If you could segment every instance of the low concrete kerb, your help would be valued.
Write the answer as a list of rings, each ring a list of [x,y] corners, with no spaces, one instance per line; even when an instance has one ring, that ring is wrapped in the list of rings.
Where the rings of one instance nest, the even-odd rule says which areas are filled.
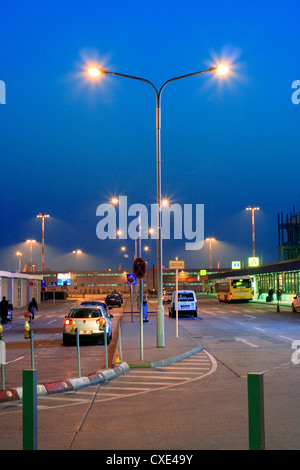
[[[114,368],[96,372],[89,376],[82,377],[44,384],[37,384],[37,396],[43,396],[75,390],[97,384],[109,381],[125,373],[129,370],[129,366],[125,361],[115,366]],[[21,387],[14,388],[0,391],[0,403],[3,402],[18,400],[22,400],[23,396],[23,388]]]
[[[184,359],[197,353],[204,349],[204,348],[200,345],[195,348],[191,350],[181,354],[180,355],[169,358],[151,362],[143,361],[134,363],[130,363],[128,364],[130,368],[151,368],[160,367],[174,363]]]

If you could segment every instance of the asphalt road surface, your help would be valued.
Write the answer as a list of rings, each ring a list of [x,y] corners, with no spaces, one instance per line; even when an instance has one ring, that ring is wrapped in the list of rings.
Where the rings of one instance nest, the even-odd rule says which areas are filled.
[[[300,314],[292,313],[290,307],[281,307],[280,312],[276,312],[276,305],[260,304],[225,304],[204,296],[199,301],[198,318],[180,318],[179,323],[184,331],[202,344],[204,350],[196,355],[174,364],[154,369],[132,369],[124,375],[108,383],[71,392],[38,398],[38,449],[102,450],[113,451],[130,450],[137,452],[143,449],[151,451],[166,450],[190,450],[192,454],[197,450],[248,450],[248,421],[247,376],[248,372],[262,372],[264,376],[265,438],[266,449],[283,450],[298,450],[300,446],[300,365],[297,360],[297,350],[293,347],[300,338]],[[3,431],[0,445],[0,449],[22,449],[22,402],[11,402],[0,405],[0,426]],[[50,336],[49,341],[56,342],[57,350],[63,350],[58,344],[61,339]],[[69,358],[64,360],[63,367],[73,360]],[[98,351],[102,346],[88,347]],[[99,355],[95,351],[95,362]]]

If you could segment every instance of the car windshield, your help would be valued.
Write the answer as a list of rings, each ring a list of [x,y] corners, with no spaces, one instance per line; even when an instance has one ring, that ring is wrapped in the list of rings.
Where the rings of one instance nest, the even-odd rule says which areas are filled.
[[[72,309],[70,313],[69,312],[69,317],[74,318],[97,318],[103,315],[100,310],[100,309],[85,308],[83,309]]]
[[[178,301],[192,301],[194,300],[194,296],[193,293],[179,293],[178,296]]]

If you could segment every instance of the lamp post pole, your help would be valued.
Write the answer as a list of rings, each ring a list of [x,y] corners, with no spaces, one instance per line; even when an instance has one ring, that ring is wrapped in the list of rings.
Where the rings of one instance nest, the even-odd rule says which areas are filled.
[[[251,210],[252,214],[252,245],[253,257],[255,257],[255,210],[259,210],[259,207],[253,207],[249,206],[245,209],[247,210]]]
[[[212,267],[212,247],[211,242],[216,240],[214,239],[216,238],[207,238],[206,241],[207,239],[210,243],[210,270]]]
[[[220,65],[219,67],[212,67],[206,70],[196,72],[176,77],[168,80],[163,84],[159,90],[147,79],[120,73],[108,71],[105,69],[93,67],[89,69],[89,74],[95,78],[101,74],[107,74],[142,81],[147,83],[154,89],[156,97],[156,157],[157,179],[157,222],[158,226],[157,231],[157,294],[158,298],[157,313],[157,347],[165,347],[164,320],[164,311],[162,299],[163,289],[162,256],[162,240],[161,227],[162,223],[161,204],[161,95],[162,91],[167,84],[173,81],[208,72],[217,72],[222,75],[227,73],[228,67],[224,65]]]
[[[32,274],[33,272],[33,253],[32,244],[36,242],[37,241],[33,239],[29,239],[25,241],[28,243],[30,243],[30,267]]]
[[[42,272],[44,272],[44,221],[45,217],[51,217],[47,214],[43,214],[39,213],[37,216],[37,218],[42,218]]]

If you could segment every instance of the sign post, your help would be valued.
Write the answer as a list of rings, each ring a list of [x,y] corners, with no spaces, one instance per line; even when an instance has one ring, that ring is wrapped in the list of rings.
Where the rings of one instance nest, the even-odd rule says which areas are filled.
[[[143,277],[145,276],[146,272],[146,265],[145,261],[141,258],[137,258],[134,260],[133,267],[133,272],[138,279],[140,280],[139,286],[140,296],[140,360],[144,360],[143,353]]]
[[[137,280],[136,276],[132,273],[128,274],[127,275],[127,284],[131,285],[130,286],[131,300],[131,322],[133,322],[133,285],[135,285],[137,284]]]
[[[53,293],[53,303],[55,303],[55,293],[57,285],[57,283],[55,282],[51,282],[51,286]]]
[[[184,269],[185,267],[185,262],[181,260],[180,259],[179,261],[177,256],[175,260],[170,260],[169,263],[169,268],[174,269],[175,267],[176,273],[176,337],[177,339],[179,335],[178,334],[178,269]]]

